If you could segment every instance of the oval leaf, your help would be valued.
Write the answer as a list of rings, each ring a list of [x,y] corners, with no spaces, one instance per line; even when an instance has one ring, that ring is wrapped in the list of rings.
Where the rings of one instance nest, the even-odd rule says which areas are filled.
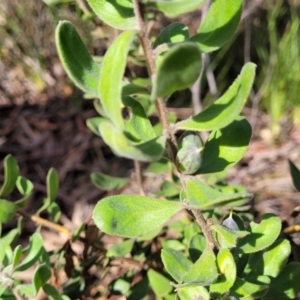
[[[188,42],[184,42],[176,45],[169,50],[162,58],[160,65],[158,67],[154,85],[152,93],[152,101],[159,97],[165,97],[171,95],[173,92],[187,88],[193,84],[197,79],[200,73],[201,65],[201,54],[198,47],[193,43]]]
[[[235,281],[236,277],[236,267],[234,259],[230,251],[226,249],[221,249],[218,254],[217,259],[217,264],[220,275],[215,283],[212,283],[210,287],[210,291],[212,295],[218,296],[228,291],[233,285]]]
[[[232,37],[236,30],[238,26],[241,16],[242,9],[244,1],[242,0],[214,0],[211,5],[209,10],[199,29],[197,34],[190,38],[190,40],[198,42],[200,48],[202,52],[210,52],[215,50],[219,48],[223,45]]]
[[[170,280],[161,274],[157,272],[152,269],[149,269],[147,273],[147,277],[148,277],[151,289],[152,289],[157,297],[163,297],[170,293],[171,292],[173,288],[170,284]]]
[[[291,173],[292,178],[294,186],[297,190],[298,191],[300,192],[300,171],[295,165],[292,161],[289,160],[290,173]]]
[[[4,182],[0,190],[0,198],[6,196],[10,194],[14,188],[19,174],[19,167],[16,160],[13,156],[9,154],[5,157],[4,162]]]
[[[172,249],[168,248],[164,248],[161,253],[161,257],[165,268],[168,272],[178,283],[182,283],[182,279],[192,266],[192,262],[183,255],[182,252]]]
[[[34,187],[32,182],[29,180],[19,175],[16,184],[17,188],[19,191],[23,196],[24,197],[19,200],[15,202],[18,206],[19,207],[23,207],[26,205],[27,201],[31,195],[32,192]]]
[[[134,245],[134,240],[126,240],[122,242],[113,246],[107,250],[106,255],[106,257],[123,257],[127,254],[131,252]]]
[[[175,43],[182,42],[188,38],[189,36],[189,32],[188,28],[185,24],[177,22],[174,22],[163,29],[157,37],[153,45],[153,49],[160,45],[167,43]]]
[[[163,1],[157,0],[155,1],[151,1],[147,2],[146,7],[153,8],[154,8],[164,13],[167,17],[172,18],[176,17],[183,14],[193,11],[201,6],[205,1],[203,0],[179,0]]]
[[[236,278],[236,280],[232,288],[231,289],[231,293],[229,294],[240,299],[250,300],[255,299],[260,299],[265,295],[268,290],[268,285],[260,285],[251,283],[239,278]],[[279,298],[274,298],[277,299],[281,299]]]
[[[46,180],[47,184],[47,197],[50,201],[50,203],[54,202],[57,196],[57,195],[59,188],[59,175],[56,169],[52,168],[48,171]]]
[[[273,243],[277,238],[280,233],[281,229],[281,223],[280,218],[272,214],[264,214],[261,221],[258,225],[252,221],[247,229],[251,233],[239,241],[238,246],[244,253],[251,253],[259,251],[264,249],[268,247],[273,244]]]
[[[83,91],[94,96],[98,97],[98,90],[100,67],[93,59],[89,53],[87,49],[73,25],[67,21],[60,21],[56,29],[56,45],[59,56],[62,63],[68,75],[73,82],[78,87]]]
[[[40,264],[36,269],[33,276],[33,282],[36,292],[36,294],[43,285],[51,278],[51,271],[49,267],[45,264]]]
[[[0,223],[5,223],[9,221],[13,218],[16,213],[18,207],[17,206],[15,203],[8,201],[4,199],[0,199]]]
[[[131,139],[133,139],[140,143],[141,141],[145,142],[154,139],[156,136],[155,132],[147,116],[143,107],[139,102],[132,98],[127,96],[128,97],[123,97],[122,101],[125,106],[130,110],[130,118],[125,121],[126,129],[129,133],[131,135]]]
[[[300,263],[294,262],[285,266],[281,273],[273,280],[271,282],[268,292],[262,300],[285,299],[294,299],[300,291],[299,279],[300,277]]]
[[[219,172],[226,170],[234,165],[242,158],[246,151],[249,144],[251,138],[252,130],[250,124],[244,117],[240,117],[226,127],[220,130],[216,130],[211,133],[206,143],[205,144],[202,158],[203,162],[200,168],[196,173],[200,174]]]
[[[176,289],[179,296],[181,300],[189,300],[193,299],[210,300],[210,295],[206,288],[202,286],[185,286],[183,287],[179,287]]]
[[[97,16],[103,21],[109,25],[113,27],[121,30],[125,30],[138,29],[137,22],[134,12],[132,1],[128,0],[108,1],[110,0],[88,0],[89,4]]]
[[[125,135],[112,124],[107,120],[102,121],[99,126],[101,135],[106,144],[108,144],[112,150],[117,156],[124,157],[131,159],[134,159],[142,161],[152,161],[160,159],[163,154],[165,147],[165,137],[156,138],[147,142],[137,145],[133,145],[131,141],[125,137]]]
[[[261,252],[252,253],[249,258],[246,268],[245,266],[244,274],[248,274],[245,277],[246,279],[251,281],[250,278],[255,278],[261,275],[265,275],[271,277],[276,278],[284,267],[287,261],[291,251],[291,246],[288,240],[279,239],[263,253]]]
[[[172,202],[154,199],[140,196],[119,195],[108,197],[100,201],[96,206],[93,213],[93,218],[97,227],[105,233],[127,237],[136,237],[147,233],[161,226],[175,214],[181,210],[181,205],[177,202]]]
[[[204,131],[220,129],[226,126],[236,119],[244,106],[253,84],[255,73],[255,64],[251,63],[246,63],[242,69],[240,74],[234,82],[221,98],[217,100],[210,106],[206,109],[197,115],[193,117],[180,122],[175,125],[177,129],[185,130]]]
[[[133,31],[127,31],[119,35],[109,48],[104,57],[102,63],[100,74],[99,90],[100,98],[103,108],[109,117],[112,121],[118,128],[124,128],[124,123],[122,115],[121,108],[123,106],[121,98],[122,92],[124,71],[126,66],[128,50],[133,37],[136,33]]]
[[[188,272],[184,275],[183,280],[184,283],[188,283],[195,284],[203,286],[205,286],[209,285],[216,280],[218,276],[218,272],[216,263],[216,259],[215,255],[211,249],[207,248],[206,248],[200,257],[193,265]]]
[[[104,173],[99,173],[93,172],[90,176],[92,183],[97,187],[103,190],[109,191],[119,189],[123,187],[130,182],[130,179],[128,178],[113,177],[108,175],[102,174]]]
[[[40,233],[39,232],[35,232],[31,237],[30,240],[30,244],[29,249],[27,255],[22,262],[15,270],[16,271],[22,271],[26,270],[32,266],[40,257],[41,254],[43,250],[43,244],[44,242],[42,237]]]

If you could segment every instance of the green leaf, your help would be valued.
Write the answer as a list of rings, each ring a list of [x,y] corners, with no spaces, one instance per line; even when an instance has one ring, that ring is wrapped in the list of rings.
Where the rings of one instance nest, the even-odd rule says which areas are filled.
[[[154,85],[151,97],[153,101],[154,100],[159,97],[165,97],[171,95],[173,92],[187,88],[193,84],[197,79],[200,73],[201,65],[201,54],[198,47],[193,43],[188,42],[184,42],[174,46],[162,57],[162,61],[158,67]]]
[[[12,250],[9,244],[1,237],[0,242],[0,267],[2,266],[6,266],[5,262],[7,255],[8,257],[12,257]]]
[[[220,129],[226,126],[236,119],[239,114],[244,106],[251,89],[254,80],[255,72],[255,64],[251,63],[246,63],[242,69],[240,74],[226,92],[217,100],[213,104],[203,111],[197,115],[191,118],[189,118],[176,124],[176,129],[187,130],[204,131]]]
[[[283,300],[290,299],[294,299],[300,291],[299,279],[300,277],[300,263],[294,262],[285,266],[281,273],[276,278],[272,280],[267,294],[263,298],[263,300],[271,300],[278,299]]]
[[[217,231],[217,238],[219,245],[220,243],[221,248],[228,248],[228,249],[236,247],[239,238],[242,238],[249,234],[249,232],[245,231],[233,230],[221,225],[215,224],[217,225],[212,225],[211,227],[216,233]]]
[[[16,268],[14,267],[19,263],[22,256],[23,249],[21,245],[19,245],[14,249],[13,254],[12,268]]]
[[[179,195],[180,191],[178,185],[177,185],[173,182],[168,181],[164,181],[160,186],[160,188],[157,194],[161,196],[168,197],[174,197],[178,195]]]
[[[265,275],[271,277],[276,278],[280,272],[284,267],[287,261],[290,254],[291,250],[290,242],[287,240],[279,239],[267,249],[266,249],[264,253],[260,252],[253,253],[249,257],[247,265],[245,268],[244,272],[246,279],[250,280],[252,278],[258,277],[260,275]]]
[[[86,120],[86,124],[89,129],[95,134],[99,136],[101,136],[100,130],[99,127],[100,123],[104,120],[105,120],[104,118],[100,117],[92,117],[94,118],[90,118]]]
[[[300,171],[290,159],[289,162],[290,172],[292,177],[293,183],[296,189],[300,192]]]
[[[154,199],[140,196],[119,195],[115,196],[107,197],[101,200],[96,206],[93,213],[93,218],[97,227],[105,233],[127,237],[136,237],[147,233],[161,226],[182,208],[178,202],[172,202]]]
[[[1,187],[0,190],[0,198],[9,195],[13,190],[15,186],[19,173],[19,167],[15,158],[11,155],[7,155],[4,160],[4,182]]]
[[[23,196],[21,199],[15,202],[18,206],[19,207],[24,207],[27,203],[27,201],[31,195],[34,187],[31,181],[19,175],[16,184],[17,188],[19,191]]]
[[[12,202],[8,201],[4,199],[0,199],[0,223],[5,223],[10,221],[15,215],[18,208],[16,204]]]
[[[57,171],[53,168],[52,168],[48,171],[46,180],[47,184],[47,197],[50,201],[50,203],[55,201],[59,188],[59,176]]]
[[[167,43],[175,43],[182,42],[188,38],[189,37],[189,33],[188,28],[185,24],[177,22],[174,22],[163,29],[157,37],[153,45],[153,49],[159,46],[160,45]]]
[[[168,248],[164,248],[161,252],[161,257],[165,268],[168,272],[178,283],[182,283],[182,279],[187,272],[189,271],[192,266],[192,262],[185,257],[182,253],[173,249]]]
[[[226,127],[219,130],[216,130],[211,133],[205,145],[204,150],[202,153],[202,159],[203,161],[197,173],[201,174],[210,173],[214,173],[223,171],[233,166],[242,158],[246,151],[250,141],[252,131],[251,127],[249,123],[246,119],[242,117],[238,117],[236,120]]]
[[[147,7],[156,9],[159,11],[163,12],[166,16],[170,18],[174,18],[183,14],[193,11],[201,6],[205,1],[203,0],[175,0],[165,1],[157,0],[153,1],[153,0],[146,3]]]
[[[126,240],[122,242],[113,246],[107,250],[106,255],[106,257],[123,257],[127,254],[131,252],[134,244],[134,240]]]
[[[51,299],[56,300],[65,300],[70,299],[66,296],[61,296],[61,295],[55,288],[55,287],[50,284],[47,283],[43,285],[43,289],[46,294],[47,295],[51,297]]]
[[[162,247],[164,248],[168,248],[173,249],[178,251],[182,251],[186,249],[186,246],[181,242],[177,239],[167,239],[162,241]]]
[[[147,88],[131,83],[123,83],[122,90],[122,97],[134,95],[141,94],[145,95],[149,95],[149,92]]]
[[[165,137],[156,138],[147,142],[137,145],[133,145],[131,141],[119,130],[108,120],[104,120],[100,123],[99,127],[101,135],[106,144],[108,144],[114,153],[118,156],[143,161],[152,161],[160,159],[163,154],[165,146]]]
[[[260,285],[251,283],[239,278],[236,278],[236,280],[233,286],[230,291],[230,295],[242,300],[250,300],[259,299],[263,297],[266,293],[268,289],[268,285]],[[279,300],[283,300],[283,299],[280,298],[281,299]],[[275,299],[280,299],[278,298],[276,298]]]
[[[130,97],[123,97],[122,101],[125,106],[130,110],[130,115],[129,119],[125,121],[126,128],[133,139],[140,143],[141,142],[146,142],[155,138],[156,138],[155,132],[147,116],[143,107],[139,102],[134,99]]]
[[[195,234],[189,241],[188,249],[190,258],[194,262],[198,260],[200,256],[203,252],[207,245],[207,242],[203,234]]]
[[[210,52],[216,50],[222,46],[232,37],[236,30],[240,21],[243,4],[244,0],[214,0],[203,22],[202,22],[197,34],[190,38],[190,40],[197,42],[202,52]]]
[[[120,189],[121,188],[128,184],[130,182],[130,178],[126,178],[114,177],[101,173],[97,172],[93,172],[90,176],[92,182],[97,188],[108,191]]]
[[[190,269],[184,276],[183,279],[182,277],[184,283],[188,283],[195,284],[203,286],[209,285],[217,279],[218,275],[218,273],[216,263],[216,258],[212,250],[208,248],[204,250],[204,251],[200,257],[193,265]]]
[[[50,220],[54,221],[56,223],[58,222],[61,216],[61,211],[59,206],[56,202],[52,202],[47,208],[48,209],[46,209],[49,215]]]
[[[205,287],[201,286],[186,286],[182,287],[179,287],[176,289],[179,296],[181,300],[189,300],[193,299],[210,300],[210,296],[209,293]]]
[[[43,246],[44,242],[42,237],[40,233],[36,232],[31,236],[30,240],[30,244],[29,249],[27,255],[22,262],[18,267],[16,267],[15,271],[24,271],[31,267],[40,257],[41,254],[43,250]]]
[[[231,203],[241,199],[245,199],[245,201],[249,200],[254,195],[247,193],[238,193],[229,195],[221,193],[217,190],[209,186],[196,178],[191,177],[186,180],[186,196],[188,201],[190,205],[196,208],[203,210],[210,208]]]
[[[231,253],[228,249],[221,249],[218,254],[217,259],[217,264],[220,275],[217,280],[217,281],[211,284],[210,287],[210,293],[214,295],[218,296],[228,291],[233,285],[235,281],[236,277],[236,267],[235,262]]]
[[[33,276],[33,282],[36,292],[37,293],[41,287],[43,287],[46,282],[51,278],[51,271],[49,267],[45,264],[40,264],[36,269]]]
[[[77,87],[78,87],[85,92],[93,95],[98,96],[98,90],[100,67],[93,59],[89,53],[86,47],[78,34],[74,26],[70,22],[66,21],[60,21],[56,29],[56,45],[59,56],[62,63],[68,75]]]
[[[165,296],[171,292],[173,288],[170,284],[170,281],[166,277],[159,273],[153,270],[154,269],[149,269],[147,273],[147,276],[149,280],[150,286],[154,292],[156,296],[160,297],[164,297]]]
[[[261,221],[258,225],[252,221],[247,229],[251,233],[249,235],[239,241],[238,246],[244,253],[251,253],[259,251],[264,249],[268,247],[273,244],[273,243],[277,238],[280,233],[281,229],[281,223],[280,218],[272,214],[264,214]]]
[[[103,21],[112,27],[122,30],[129,30],[138,29],[137,22],[134,12],[133,8],[132,1],[128,0],[120,0],[116,1],[106,0],[88,0],[89,4],[97,16]]]
[[[119,35],[109,48],[106,53],[103,59],[100,74],[99,90],[100,98],[103,108],[108,116],[116,126],[118,128],[124,128],[124,122],[121,109],[122,107],[122,102],[121,98],[122,92],[124,71],[126,66],[127,56],[129,49],[130,44],[136,32],[132,31],[126,31]]]
[[[33,284],[19,284],[15,286],[20,295],[28,297],[32,299],[32,298],[36,297],[36,293],[35,288]]]

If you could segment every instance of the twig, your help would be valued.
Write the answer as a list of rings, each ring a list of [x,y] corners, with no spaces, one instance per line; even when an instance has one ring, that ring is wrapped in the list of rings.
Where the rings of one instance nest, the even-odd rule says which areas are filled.
[[[136,178],[139,188],[139,191],[142,196],[145,196],[145,192],[143,186],[143,180],[142,175],[140,162],[136,160],[134,160],[134,162]]]
[[[42,218],[36,215],[31,215],[21,210],[17,210],[17,213],[22,216],[33,221],[35,223],[42,226],[55,230],[59,232],[67,234],[70,238],[71,234],[70,231],[65,227],[54,223],[45,219]]]
[[[213,250],[213,249],[217,249],[218,247],[210,229],[209,228],[207,223],[203,215],[200,211],[200,210],[192,208],[191,211],[193,214],[196,220],[200,226],[205,237],[208,243],[209,248]]]
[[[138,25],[140,40],[144,51],[149,72],[152,82],[152,87],[155,79],[156,73],[156,67],[154,57],[152,50],[145,23],[143,16],[141,12],[141,6],[138,0],[133,0],[134,11],[137,19]],[[167,144],[170,156],[173,162],[175,161],[177,150],[177,145],[174,133],[173,132],[170,127],[169,121],[168,120],[166,107],[164,102],[162,98],[158,98],[155,102],[156,108],[158,112],[159,118],[162,124],[163,129],[167,139]]]
[[[291,234],[295,233],[300,232],[300,223],[296,223],[298,224],[292,225],[284,229],[283,232],[286,234]]]

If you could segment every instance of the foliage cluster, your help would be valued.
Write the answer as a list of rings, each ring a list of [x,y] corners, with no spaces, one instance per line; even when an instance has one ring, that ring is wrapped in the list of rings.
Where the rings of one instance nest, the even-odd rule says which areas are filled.
[[[281,235],[281,222],[277,216],[270,214],[262,215],[260,223],[254,222],[247,212],[247,202],[252,196],[241,187],[210,185],[205,180],[205,175],[223,171],[235,165],[244,155],[251,138],[251,127],[247,119],[240,115],[252,87],[256,66],[252,63],[245,64],[239,75],[225,93],[207,108],[194,116],[184,120],[176,120],[167,114],[166,101],[174,92],[190,87],[199,77],[203,54],[220,49],[234,34],[240,21],[244,0],[217,0],[213,1],[196,34],[191,37],[185,24],[177,22],[165,27],[151,45],[146,28],[148,12],[155,10],[172,18],[205,4],[203,0],[177,1],[128,1],[88,0],[89,5],[100,19],[114,28],[122,31],[113,42],[100,62],[91,56],[74,26],[68,21],[60,21],[56,30],[56,45],[62,63],[69,76],[78,87],[84,91],[86,98],[94,99],[94,106],[100,116],[87,120],[87,126],[96,134],[100,136],[116,155],[135,160],[138,167],[140,162],[150,163],[148,172],[169,172],[171,180],[163,183],[156,195],[114,195],[100,200],[93,212],[93,219],[101,234],[92,230],[93,226],[84,224],[73,233],[58,225],[60,210],[55,201],[59,186],[58,174],[53,168],[47,175],[47,196],[42,207],[32,216],[23,211],[33,188],[32,183],[19,175],[18,165],[12,155],[5,158],[5,180],[0,191],[0,223],[8,222],[17,214],[29,218],[38,224],[65,232],[70,238],[62,249],[50,253],[45,250],[39,229],[31,238],[29,247],[25,248],[15,243],[22,230],[21,221],[17,228],[2,236],[0,249],[1,279],[0,294],[3,299],[10,299],[20,295],[33,298],[42,290],[53,299],[72,299],[91,291],[87,277],[94,265],[104,273],[97,277],[96,285],[103,280],[116,258],[120,257],[141,269],[130,268],[107,287],[110,293],[119,293],[130,299],[147,299],[150,292],[158,299],[200,299],[204,300],[257,299],[293,299],[300,290],[298,283],[300,272],[300,263],[287,263],[291,250],[290,242]],[[114,178],[105,174],[93,173],[90,179],[102,189],[120,188],[128,183],[128,178]],[[128,60],[132,63],[143,64],[150,71],[147,80],[132,76],[124,76]],[[68,278],[62,287],[55,288],[52,271],[59,267],[64,268]],[[117,235],[126,239],[109,249],[103,249],[103,234]],[[31,284],[20,283],[17,275],[37,264]],[[72,244],[78,241],[84,243],[84,252],[75,265]],[[22,196],[20,200],[13,202],[9,195],[16,188]],[[159,117],[159,123],[153,125],[149,117],[155,109]],[[47,211],[52,222],[47,222],[39,216],[42,211]],[[172,217],[180,212],[184,217],[173,223]],[[208,132],[209,136],[204,142],[201,138],[199,132]],[[161,257],[153,263],[150,257],[155,254]],[[128,112],[129,118],[123,118],[124,110]],[[97,291],[94,297],[100,296],[102,291]],[[175,232],[173,236],[168,236],[169,231]],[[145,56],[141,60],[141,48]]]

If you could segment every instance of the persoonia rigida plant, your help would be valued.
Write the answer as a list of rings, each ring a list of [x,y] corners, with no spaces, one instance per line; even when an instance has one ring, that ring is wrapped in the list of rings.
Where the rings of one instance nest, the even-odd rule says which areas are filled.
[[[300,289],[298,282],[300,267],[298,263],[286,264],[291,251],[289,242],[281,237],[281,223],[279,218],[271,214],[263,215],[260,224],[251,221],[247,228],[238,214],[231,214],[222,224],[215,214],[217,207],[232,207],[243,204],[252,196],[245,192],[225,194],[204,182],[199,175],[224,171],[238,162],[245,153],[251,137],[251,127],[246,119],[240,115],[252,87],[256,66],[252,63],[245,64],[237,77],[227,91],[211,105],[200,113],[178,122],[170,123],[165,100],[176,91],[188,88],[198,79],[202,65],[202,54],[217,50],[233,36],[240,21],[244,0],[213,0],[196,34],[190,37],[186,24],[175,22],[164,28],[152,43],[148,37],[147,20],[148,11],[158,11],[171,18],[195,10],[206,3],[202,0],[172,0],[168,1],[154,0],[145,1],[131,0],[110,1],[106,0],[88,0],[89,4],[99,19],[121,32],[108,49],[100,63],[96,62],[90,54],[73,25],[67,21],[61,21],[56,28],[56,44],[61,61],[70,78],[85,93],[87,98],[93,98],[95,107],[101,116],[87,120],[87,126],[96,134],[100,136],[116,155],[141,162],[154,162],[166,157],[173,165],[173,172],[179,178],[182,188],[177,198],[170,200],[137,195],[121,195],[106,197],[97,204],[93,213],[94,222],[102,232],[133,239],[160,229],[174,215],[183,210],[189,211],[196,221],[204,238],[198,257],[192,260],[186,252],[166,247],[160,253],[165,270],[173,280],[165,290],[158,287],[164,276],[149,268],[147,273],[151,288],[159,299],[179,298],[183,300],[198,299],[293,299]],[[128,57],[133,62],[143,48],[145,66],[149,69],[149,85],[141,85],[138,78],[124,76]],[[159,117],[160,126],[150,124],[149,115],[155,110]],[[199,135],[200,130],[210,133],[204,144]],[[126,107],[130,113],[129,118],[124,119],[121,112]],[[175,133],[184,130],[183,136],[177,141]]]

